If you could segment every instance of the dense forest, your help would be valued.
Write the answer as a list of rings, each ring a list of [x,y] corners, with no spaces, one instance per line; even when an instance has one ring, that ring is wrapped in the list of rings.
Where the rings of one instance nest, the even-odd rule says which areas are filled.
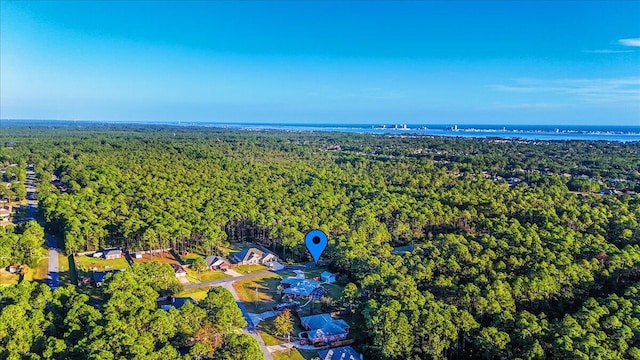
[[[132,250],[170,247],[205,253],[219,253],[228,241],[248,241],[263,244],[291,262],[310,260],[303,243],[304,232],[315,227],[324,230],[331,240],[326,254],[332,268],[349,278],[343,300],[356,310],[358,343],[368,358],[396,359],[541,358],[605,359],[640,358],[640,197],[640,146],[639,142],[539,141],[365,135],[329,133],[247,132],[205,128],[142,126],[46,127],[5,126],[0,134],[0,163],[34,163],[39,183],[39,204],[48,230],[61,236],[68,254],[118,245]],[[21,284],[0,294],[3,319],[20,315],[10,312],[31,311],[24,319],[34,325],[23,331],[43,330],[37,348],[74,354],[90,344],[64,344],[52,333],[91,333],[87,321],[99,324],[98,339],[118,328],[109,321],[133,321],[95,312],[84,298],[70,289],[51,293],[41,286]],[[171,334],[151,335],[148,346],[125,350],[174,355],[174,346],[192,333],[175,328]],[[48,334],[41,322],[57,323],[52,318],[75,326]],[[154,328],[154,321],[178,321],[155,318],[151,311],[139,330]],[[190,308],[182,317],[195,316],[203,327],[205,314]],[[16,330],[3,320],[0,337]],[[392,248],[412,244],[411,251],[397,252]],[[610,194],[599,194],[600,189],[616,189]]]
[[[13,264],[25,264],[31,267],[35,267],[38,261],[44,257],[44,253],[43,246],[45,242],[45,233],[43,228],[35,221],[30,221],[16,226],[11,225],[4,227],[0,227],[0,269]]]
[[[230,292],[220,287],[211,288],[206,298],[197,305],[188,302],[178,310],[174,307],[167,311],[156,308],[156,300],[160,294],[171,294],[171,289],[177,281],[170,266],[166,264],[149,263],[132,266],[129,270],[113,275],[104,291],[109,299],[97,309],[87,294],[79,293],[74,286],[62,287],[52,292],[47,285],[27,282],[0,289],[0,358],[11,360],[28,359],[89,359],[100,360],[123,359],[177,359],[181,357],[180,349],[190,349],[181,355],[183,359],[200,359],[208,357],[224,360],[246,359],[251,360],[263,359],[258,343],[249,335],[238,333],[237,329],[246,325],[245,321]]]

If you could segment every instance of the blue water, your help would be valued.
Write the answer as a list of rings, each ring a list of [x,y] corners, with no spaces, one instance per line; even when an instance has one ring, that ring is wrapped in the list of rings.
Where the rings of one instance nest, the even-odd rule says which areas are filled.
[[[490,137],[497,138],[533,140],[596,140],[625,142],[634,141],[640,141],[640,126],[582,126],[522,125],[458,125],[456,131],[452,130],[452,125],[437,124],[421,125],[407,125],[405,130],[400,125],[388,124],[384,125],[380,124],[317,124],[295,123],[231,123],[209,122],[108,122],[53,120],[13,120],[1,119],[2,123],[10,123],[26,125],[34,124],[47,125],[91,127],[93,124],[101,126],[123,124],[148,125],[161,125],[187,127],[204,127],[223,128],[253,131],[275,130],[297,132],[334,132],[370,134],[415,135],[457,137],[486,138]]]
[[[383,129],[382,125],[316,124],[270,124],[248,123],[241,124],[235,123],[192,123],[180,125],[195,126],[217,127],[256,131],[261,130],[275,130],[301,132],[338,132],[368,134],[417,135],[436,136],[485,138],[489,137],[534,140],[598,140],[627,142],[632,141],[640,141],[640,126],[560,126],[526,125],[511,126],[495,125],[458,125],[457,130],[453,130],[451,125],[432,125],[428,126],[408,125],[406,129],[400,126],[396,128],[392,125],[387,125]]]

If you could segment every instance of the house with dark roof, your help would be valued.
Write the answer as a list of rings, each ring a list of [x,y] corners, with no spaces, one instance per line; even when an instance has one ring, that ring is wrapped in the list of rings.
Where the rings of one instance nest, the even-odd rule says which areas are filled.
[[[362,355],[358,353],[355,349],[350,346],[345,346],[326,350],[322,350],[318,352],[319,356],[321,360],[361,360],[363,359]]]
[[[268,265],[271,263],[278,261],[278,257],[274,254],[266,249],[260,246],[255,246],[246,249],[240,252],[233,255],[232,259],[235,263],[242,264],[259,264]]]
[[[211,270],[221,270],[225,271],[229,269],[230,268],[230,264],[221,257],[215,256],[208,256],[205,260],[208,269]]]
[[[168,311],[171,307],[175,307],[176,309],[180,309],[188,302],[192,303],[193,305],[197,305],[194,299],[190,297],[179,297],[167,296],[165,297],[161,297],[156,300],[157,306],[163,310]]]
[[[170,264],[173,269],[176,276],[177,277],[185,277],[187,274],[186,270],[180,265],[178,264]]]
[[[334,319],[328,314],[319,314],[300,318],[302,326],[308,331],[299,334],[302,343],[307,343],[315,345],[320,344],[324,344],[347,339],[349,330],[349,325],[343,320],[338,320]]]
[[[96,287],[101,287],[103,284],[107,275],[111,274],[115,274],[121,271],[119,270],[111,270],[107,271],[93,271],[91,279]]]

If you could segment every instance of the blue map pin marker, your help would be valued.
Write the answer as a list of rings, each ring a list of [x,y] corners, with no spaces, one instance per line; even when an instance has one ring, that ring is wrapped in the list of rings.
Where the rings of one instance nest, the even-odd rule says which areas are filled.
[[[320,257],[326,248],[328,243],[328,240],[326,234],[320,230],[312,230],[306,234],[305,239],[305,244],[308,250],[311,254],[316,264],[317,264]]]

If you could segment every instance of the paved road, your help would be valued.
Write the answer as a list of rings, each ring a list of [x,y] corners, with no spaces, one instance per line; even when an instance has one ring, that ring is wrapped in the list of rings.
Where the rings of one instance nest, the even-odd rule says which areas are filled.
[[[264,355],[265,360],[273,360],[271,353],[258,332],[255,324],[254,324],[252,319],[245,307],[244,304],[239,301],[239,298],[235,290],[232,286],[233,282],[241,278],[249,278],[262,275],[268,274],[271,272],[261,272],[263,273],[250,274],[255,276],[245,277],[234,277],[226,280],[217,285],[211,285],[214,286],[221,286],[225,288],[230,291],[236,301],[237,305],[240,309],[247,322],[247,326],[243,331],[255,338],[258,342]]]
[[[31,165],[28,165],[26,173],[27,177],[26,183],[28,204],[27,209],[27,216],[29,220],[34,219],[36,214],[37,206],[36,194],[35,181],[35,174]]]
[[[59,287],[59,271],[58,256],[57,245],[55,239],[51,236],[47,234],[47,245],[49,246],[48,255],[48,274],[49,284],[53,291]]]
[[[52,236],[46,233],[46,243],[49,248],[48,253],[48,282],[52,290],[59,288],[59,274],[58,251],[58,245],[56,239]],[[33,169],[33,165],[29,164],[26,169],[27,180],[26,183],[28,204],[27,211],[27,216],[29,220],[35,219],[38,204],[36,198],[35,175]]]
[[[260,272],[234,277],[206,282],[198,283],[194,283],[185,285],[185,289],[193,288],[197,288],[211,286],[222,286],[228,283],[232,283],[238,280],[265,276],[274,273],[269,271]]]

